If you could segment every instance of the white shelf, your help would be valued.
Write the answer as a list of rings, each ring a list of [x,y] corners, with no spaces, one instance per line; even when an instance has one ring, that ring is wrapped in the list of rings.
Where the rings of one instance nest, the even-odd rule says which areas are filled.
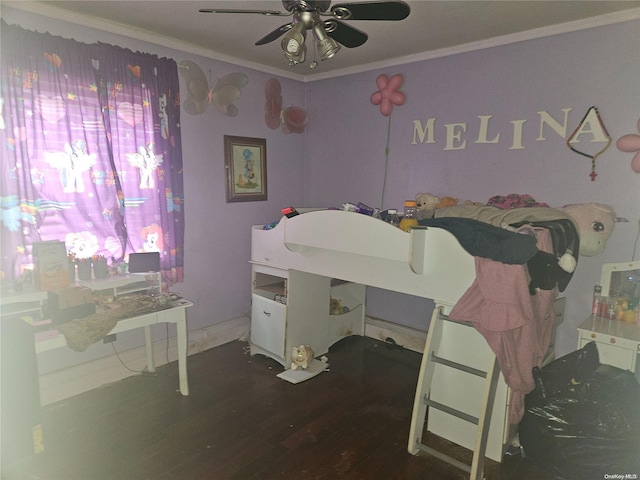
[[[251,353],[267,355],[279,362],[286,368],[290,368],[292,347],[302,345],[310,345],[316,357],[327,353],[329,347],[347,335],[364,335],[364,300],[365,286],[342,281],[334,281],[328,277],[293,270],[281,269],[253,263],[252,284]],[[343,306],[347,306],[350,311],[341,315],[330,315],[330,301],[331,297],[340,298]]]
[[[143,274],[130,274],[113,276],[109,276],[101,279],[81,280],[76,281],[76,285],[84,286],[96,292],[110,289],[115,296],[144,291],[154,287],[159,288],[161,280],[159,271]]]

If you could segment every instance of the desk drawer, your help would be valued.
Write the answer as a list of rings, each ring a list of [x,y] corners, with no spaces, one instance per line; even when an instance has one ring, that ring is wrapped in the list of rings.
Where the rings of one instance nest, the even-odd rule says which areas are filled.
[[[285,349],[286,312],[287,306],[281,303],[271,300],[259,295],[253,294],[252,299],[251,336],[251,342],[255,345],[260,347],[281,357],[284,357]]]
[[[636,350],[638,346],[638,342],[620,336],[597,332],[589,331],[581,331],[581,337],[587,341],[595,341],[598,343],[606,344],[623,349]]]
[[[628,340],[618,337],[590,332],[583,332],[581,336],[579,349],[591,341],[595,341],[598,351],[600,363],[611,365],[622,369],[635,371],[635,358],[637,354],[637,344]]]

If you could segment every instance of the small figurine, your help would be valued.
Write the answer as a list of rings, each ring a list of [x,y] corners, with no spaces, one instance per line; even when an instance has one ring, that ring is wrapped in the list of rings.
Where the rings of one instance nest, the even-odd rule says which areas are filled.
[[[297,347],[295,345],[292,350],[292,357],[291,370],[306,369],[312,361],[314,357],[313,351],[309,345],[301,345]]]

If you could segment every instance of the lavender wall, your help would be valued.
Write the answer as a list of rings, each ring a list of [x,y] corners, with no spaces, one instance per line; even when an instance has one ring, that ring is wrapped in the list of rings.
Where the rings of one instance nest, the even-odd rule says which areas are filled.
[[[567,129],[570,134],[591,105],[597,106],[612,138],[635,132],[640,112],[640,23],[635,21],[399,66],[377,71],[306,83],[280,78],[285,104],[306,105],[311,118],[305,135],[287,135],[265,127],[263,86],[272,75],[124,37],[4,8],[1,13],[7,22],[88,42],[101,41],[180,60],[193,60],[215,78],[237,70],[249,75],[249,83],[237,105],[241,113],[235,118],[224,117],[212,107],[201,116],[182,115],[187,241],[185,281],[175,289],[196,303],[189,313],[189,330],[194,330],[246,314],[250,309],[249,226],[274,220],[285,205],[334,206],[350,200],[380,207],[388,121],[368,99],[377,88],[375,78],[380,73],[404,75],[407,104],[395,108],[391,117],[389,167],[384,207],[400,207],[403,201],[421,191],[483,202],[495,194],[526,193],[553,206],[592,201],[610,204],[631,223],[618,225],[604,255],[580,260],[576,274],[567,291],[567,317],[558,334],[560,354],[573,350],[577,342],[576,327],[588,313],[592,286],[598,281],[601,263],[630,260],[637,229],[640,177],[630,170],[631,156],[612,147],[599,159],[596,182],[589,181],[590,161],[568,150],[564,139],[546,127],[544,141],[539,141],[539,111],[545,111],[562,123],[564,108],[571,108]],[[224,134],[267,138],[269,200],[265,202],[225,203],[223,140]],[[425,330],[430,302],[370,288],[368,314]],[[467,123],[465,150],[445,151],[445,124]],[[436,117],[435,144],[412,144],[415,120],[424,121]],[[499,144],[477,144],[479,116],[492,116],[487,137],[502,136]],[[511,150],[512,121],[524,120],[522,150]]]
[[[181,116],[185,190],[186,225],[185,282],[172,288],[194,302],[188,313],[188,329],[193,331],[250,313],[250,226],[280,219],[282,206],[303,204],[305,135],[284,133],[280,130],[270,130],[264,122],[264,84],[273,75],[136,40],[3,7],[2,16],[7,23],[15,23],[27,29],[50,33],[88,43],[99,41],[175,59],[179,63],[183,60],[195,61],[212,80],[233,72],[244,72],[250,79],[236,105],[240,111],[236,118],[226,117],[211,106],[202,115],[189,115],[183,109]],[[224,147],[224,135],[265,138],[267,143],[268,185],[268,201],[226,203]],[[63,349],[43,353],[39,359],[42,373],[113,353],[110,345],[96,344],[82,354]],[[305,105],[304,83],[280,77],[284,105]],[[117,349],[121,351],[143,344],[143,336],[134,334],[118,337]],[[166,330],[162,327],[153,332],[158,339],[165,338]],[[181,77],[181,94],[186,95],[186,87]]]
[[[570,203],[599,202],[612,205],[620,216],[630,219],[630,223],[618,224],[605,252],[597,257],[581,258],[574,278],[565,292],[567,299],[566,319],[557,336],[560,353],[575,350],[577,338],[576,328],[588,315],[593,284],[598,282],[602,263],[631,260],[639,216],[640,176],[630,169],[631,154],[618,151],[614,143],[597,161],[597,179],[590,181],[590,160],[569,150],[565,139],[546,126],[543,132],[545,140],[536,140],[540,134],[539,111],[544,111],[563,124],[565,108],[570,108],[566,137],[572,134],[591,105],[598,107],[605,125],[614,140],[625,134],[635,132],[640,113],[640,21],[630,22],[544,38],[375,71],[310,83],[307,88],[308,107],[313,120],[308,129],[305,202],[309,205],[338,205],[348,200],[380,207],[388,121],[368,99],[375,90],[377,74],[403,74],[407,103],[394,109],[391,117],[389,166],[384,207],[401,207],[403,202],[421,191],[484,202],[495,194],[522,193],[557,207]],[[428,321],[429,303],[370,289],[368,293],[368,314],[424,329]],[[467,123],[465,150],[446,150],[446,124]],[[425,121],[435,117],[435,144],[414,144],[414,120]],[[477,116],[492,116],[486,137],[490,141],[500,134],[498,144],[477,144],[480,121]],[[510,149],[513,143],[513,121],[524,120],[521,149]],[[591,143],[593,134],[579,136],[581,150],[594,153],[604,145]],[[398,302],[409,303],[398,309]]]

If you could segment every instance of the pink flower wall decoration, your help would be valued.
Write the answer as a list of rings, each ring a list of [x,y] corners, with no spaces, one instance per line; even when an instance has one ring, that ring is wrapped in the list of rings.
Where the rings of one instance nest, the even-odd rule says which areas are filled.
[[[389,116],[392,112],[394,105],[402,106],[406,100],[406,96],[401,92],[399,90],[403,83],[403,77],[399,74],[393,75],[390,79],[384,74],[377,76],[376,83],[380,90],[372,94],[370,98],[371,102],[375,105],[380,105],[380,112],[385,116]]]
[[[631,153],[636,152],[631,162],[631,167],[634,172],[640,173],[640,135],[638,134],[628,134],[621,137],[617,140],[616,145],[619,150],[624,152]],[[638,131],[640,133],[640,118],[637,125]]]

